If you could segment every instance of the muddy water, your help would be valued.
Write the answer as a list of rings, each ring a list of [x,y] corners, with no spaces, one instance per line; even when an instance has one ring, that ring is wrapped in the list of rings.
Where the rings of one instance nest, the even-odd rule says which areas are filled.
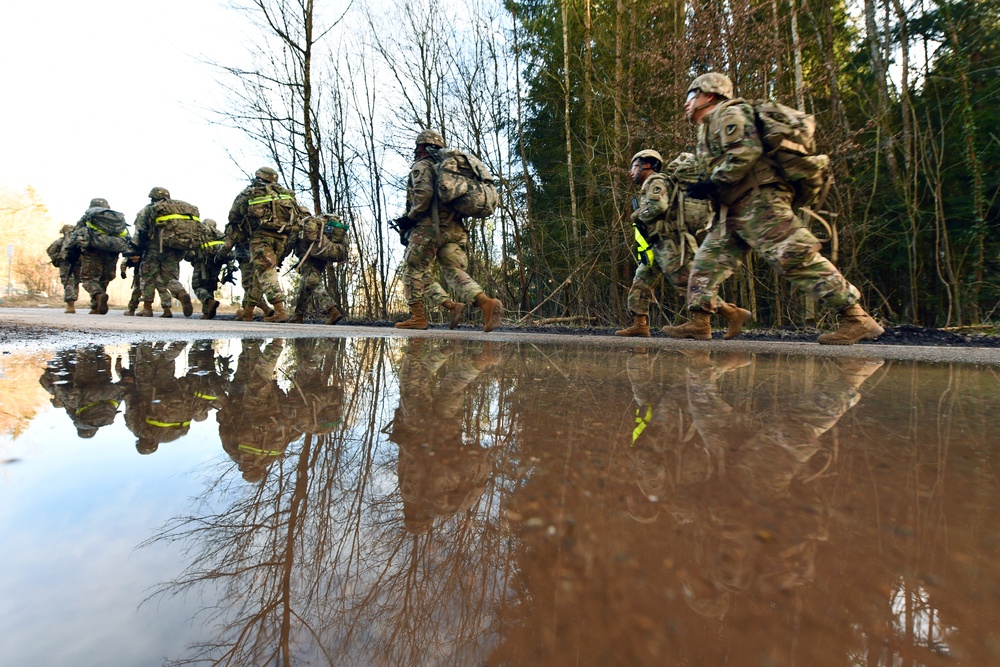
[[[860,665],[1000,665],[1000,491],[997,481],[1000,386],[995,369],[975,366],[479,343],[414,339],[218,341],[88,348],[1,359],[0,522],[5,565],[0,571],[0,645],[6,665],[151,665],[207,659],[235,665]]]

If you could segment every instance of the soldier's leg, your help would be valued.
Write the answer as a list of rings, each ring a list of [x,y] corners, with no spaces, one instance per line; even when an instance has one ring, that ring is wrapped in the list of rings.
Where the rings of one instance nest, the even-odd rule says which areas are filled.
[[[468,263],[465,240],[463,239],[446,242],[436,254],[440,265],[445,284],[458,301],[468,304],[474,303],[478,295],[484,292],[483,288],[467,273]]]
[[[714,313],[718,306],[718,287],[742,265],[742,257],[748,247],[737,234],[732,232],[732,219],[723,224],[716,224],[708,233],[693,257],[688,281],[687,298],[688,310]]]
[[[285,296],[281,288],[277,271],[277,258],[283,249],[284,240],[265,236],[251,238],[250,245],[251,262],[254,268],[255,284],[273,305],[284,302]]]
[[[408,304],[423,303],[427,289],[434,281],[432,275],[432,265],[438,250],[438,246],[432,225],[422,223],[413,229],[403,259],[403,275],[402,280],[404,291],[404,296]]]
[[[79,257],[81,285],[90,297],[90,314],[98,314],[98,298],[103,292],[100,282],[102,270],[101,258],[94,252],[83,252]]]

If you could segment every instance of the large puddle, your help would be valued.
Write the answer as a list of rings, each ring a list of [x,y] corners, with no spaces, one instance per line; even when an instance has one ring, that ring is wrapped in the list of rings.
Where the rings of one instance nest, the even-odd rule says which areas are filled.
[[[435,339],[359,339],[230,340],[92,347],[0,359],[0,522],[5,566],[0,571],[0,662],[12,665],[161,665],[173,662],[242,665],[627,665],[866,666],[1000,665],[1000,499],[996,463],[1000,437],[1000,385],[995,367],[470,342]]]

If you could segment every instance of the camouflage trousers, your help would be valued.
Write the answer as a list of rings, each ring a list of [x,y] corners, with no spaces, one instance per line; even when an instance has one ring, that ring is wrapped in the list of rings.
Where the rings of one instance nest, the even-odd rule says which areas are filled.
[[[127,307],[127,309],[134,312],[142,299],[142,288],[141,279],[138,274],[140,269],[136,268],[134,270],[131,295]]]
[[[86,250],[81,253],[78,263],[80,268],[80,278],[82,287],[90,294],[90,304],[92,308],[97,307],[97,297],[106,291],[108,285],[115,276],[118,257],[117,253],[110,253],[92,250]]]
[[[202,304],[202,309],[203,313],[208,311],[206,304],[210,299],[214,299],[214,296],[219,287],[221,266],[215,262],[202,260],[192,263],[192,281],[191,283],[192,291],[196,297]]]
[[[686,293],[690,273],[695,252],[687,238],[661,238],[652,246],[654,261],[653,265],[640,264],[637,268],[632,285],[628,293],[627,305],[631,313],[647,315],[652,298],[653,287],[661,273],[680,294]]]
[[[170,307],[173,296],[178,298],[187,292],[179,279],[180,263],[185,251],[169,248],[150,247],[146,252],[140,265],[142,300],[149,303],[153,302],[155,293],[159,294],[161,306],[165,308]]]
[[[81,270],[79,261],[71,265],[69,262],[61,262],[59,266],[60,282],[62,284],[64,292],[64,301],[69,302],[75,302],[79,296],[79,288],[81,277]]]
[[[257,305],[263,296],[272,304],[284,302],[285,296],[281,287],[277,270],[278,259],[283,256],[287,239],[282,237],[260,234],[255,234],[250,240],[250,262],[252,269],[252,280],[243,303]]]
[[[778,273],[804,292],[813,296],[821,307],[838,311],[859,301],[860,294],[856,287],[849,283],[835,266],[819,253],[820,243],[802,223],[791,208],[792,193],[782,185],[760,186],[758,192],[751,192],[730,209],[724,223],[716,222],[695,254],[688,287],[687,304],[689,309],[716,312],[718,287],[742,264],[742,257],[748,249],[754,250]]]
[[[476,296],[484,291],[467,273],[468,264],[467,249],[468,234],[458,221],[448,222],[442,219],[439,242],[431,216],[420,220],[412,232],[403,259],[403,275],[402,280],[406,302],[411,305],[423,301],[434,307],[439,307],[447,300],[452,299],[469,304],[473,303]],[[452,298],[433,277],[433,263],[437,259],[445,283],[454,294]]]
[[[316,308],[324,312],[337,305],[336,301],[329,295],[324,283],[324,277],[327,265],[327,261],[308,258],[299,269],[300,277],[299,285],[296,297],[294,310],[295,314],[305,315],[311,303],[314,303]]]

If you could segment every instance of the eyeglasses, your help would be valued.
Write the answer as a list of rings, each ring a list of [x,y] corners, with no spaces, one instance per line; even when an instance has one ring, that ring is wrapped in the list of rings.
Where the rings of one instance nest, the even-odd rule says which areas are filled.
[[[686,99],[686,103],[690,102],[696,98],[702,92],[698,89],[693,89],[688,92]]]

